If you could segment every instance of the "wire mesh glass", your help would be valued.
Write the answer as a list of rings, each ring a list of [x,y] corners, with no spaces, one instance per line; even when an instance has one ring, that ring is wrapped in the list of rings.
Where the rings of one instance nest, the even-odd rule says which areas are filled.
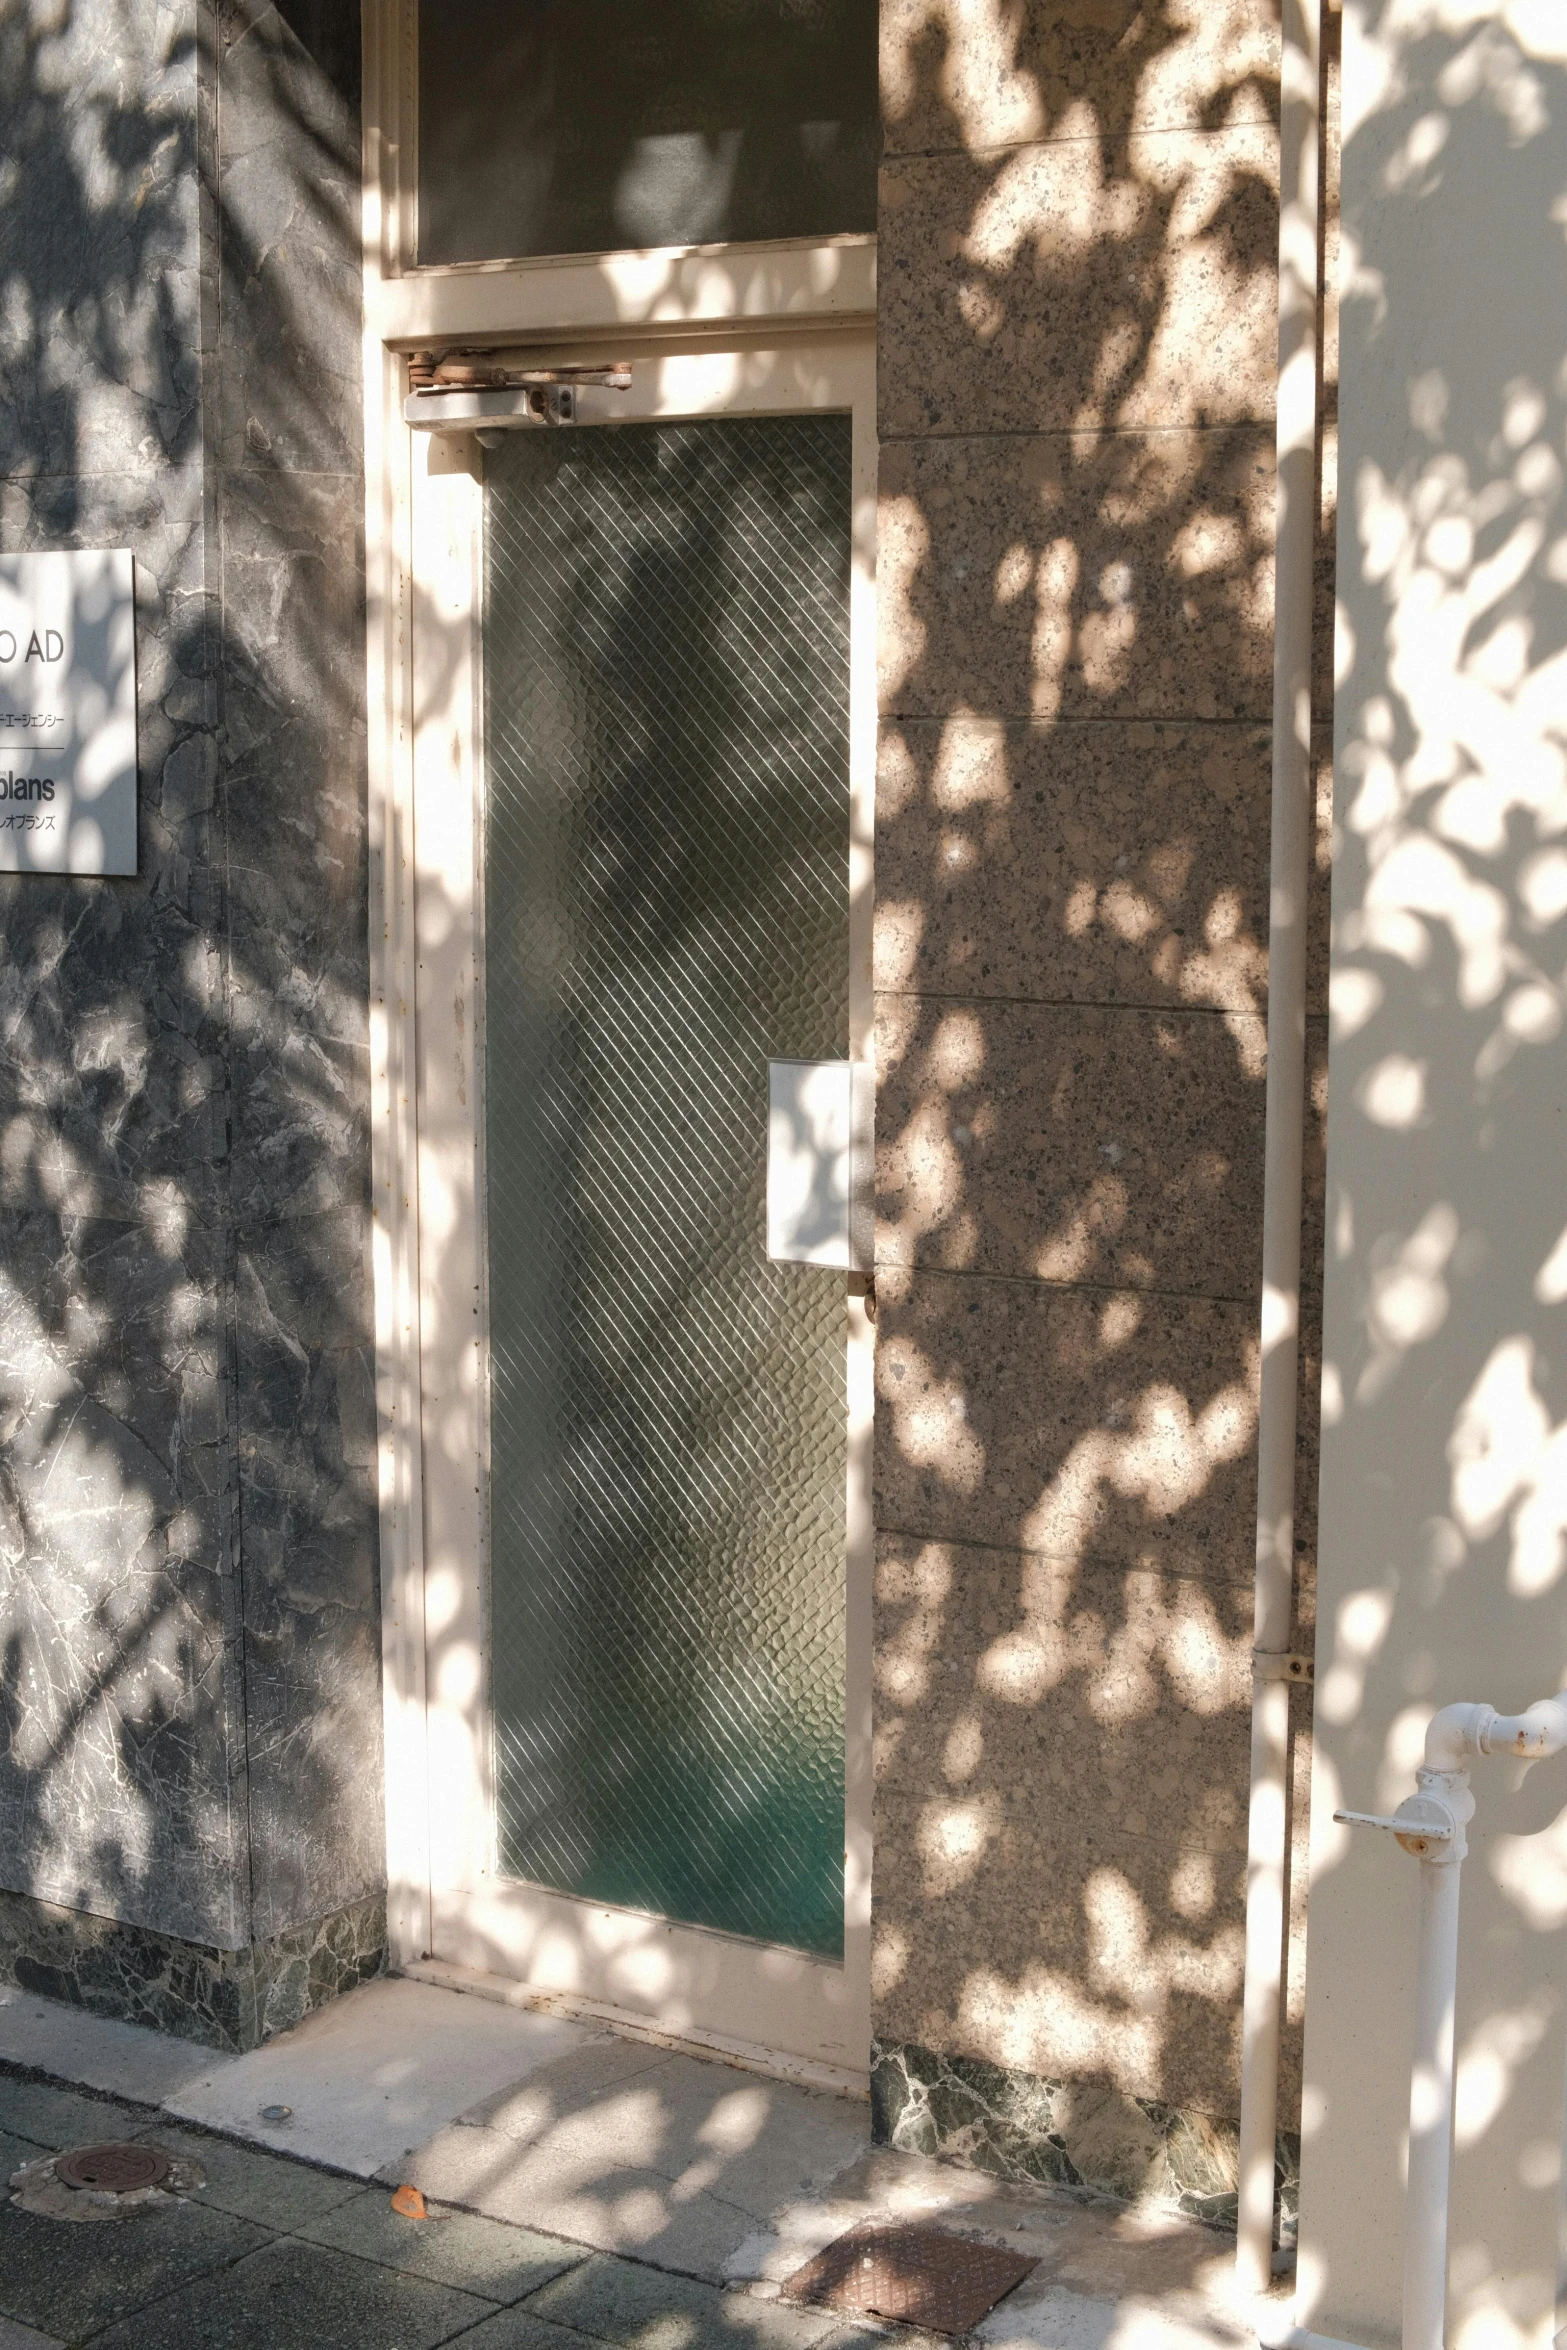
[[[768,1262],[764,1215],[768,1059],[847,1057],[849,419],[824,417],[517,431],[485,459],[486,1118],[491,1440],[492,1667],[500,1866],[505,1874],[594,1899],[822,1953],[842,1951],[846,1308],[842,1273]]]

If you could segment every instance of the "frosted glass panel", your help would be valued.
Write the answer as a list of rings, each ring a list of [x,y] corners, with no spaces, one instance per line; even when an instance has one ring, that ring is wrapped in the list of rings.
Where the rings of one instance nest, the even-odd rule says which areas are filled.
[[[842,1950],[845,1283],[842,1272],[767,1259],[769,1063],[847,1056],[849,421],[822,418],[516,432],[486,459],[486,1113],[491,1385],[492,1665],[501,1868],[508,1874],[584,1896],[824,1953]]]
[[[421,10],[419,46],[419,258],[428,264],[873,230],[879,131],[874,0],[469,0]]]

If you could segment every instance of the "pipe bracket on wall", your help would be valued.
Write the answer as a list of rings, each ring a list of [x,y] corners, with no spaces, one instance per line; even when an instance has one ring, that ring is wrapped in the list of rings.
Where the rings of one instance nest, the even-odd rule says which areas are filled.
[[[1261,1681],[1279,1681],[1303,1685],[1310,1685],[1314,1679],[1314,1659],[1304,1653],[1254,1651],[1252,1657],[1253,1679]]]

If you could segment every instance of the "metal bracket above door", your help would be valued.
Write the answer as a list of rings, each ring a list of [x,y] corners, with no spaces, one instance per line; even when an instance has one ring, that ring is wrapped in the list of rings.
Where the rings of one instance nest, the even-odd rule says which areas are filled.
[[[629,363],[553,367],[527,366],[514,351],[453,349],[412,353],[408,360],[408,391],[403,404],[404,421],[417,430],[478,430],[482,439],[495,432],[538,424],[566,424],[576,422],[578,389],[587,386],[623,391],[631,387]]]

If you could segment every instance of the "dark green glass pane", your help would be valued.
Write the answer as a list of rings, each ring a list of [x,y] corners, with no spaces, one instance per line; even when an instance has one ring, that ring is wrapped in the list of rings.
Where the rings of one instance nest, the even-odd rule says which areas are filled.
[[[421,7],[419,42],[419,259],[428,263],[839,234],[874,229],[879,140],[875,0],[467,0],[467,5]]]
[[[822,418],[514,432],[485,462],[486,1102],[491,1404],[492,1645],[501,1867],[505,1873],[592,1898],[826,1954],[842,1950],[845,1315],[843,1275],[765,1258],[768,1060],[847,1057],[849,420]]]

